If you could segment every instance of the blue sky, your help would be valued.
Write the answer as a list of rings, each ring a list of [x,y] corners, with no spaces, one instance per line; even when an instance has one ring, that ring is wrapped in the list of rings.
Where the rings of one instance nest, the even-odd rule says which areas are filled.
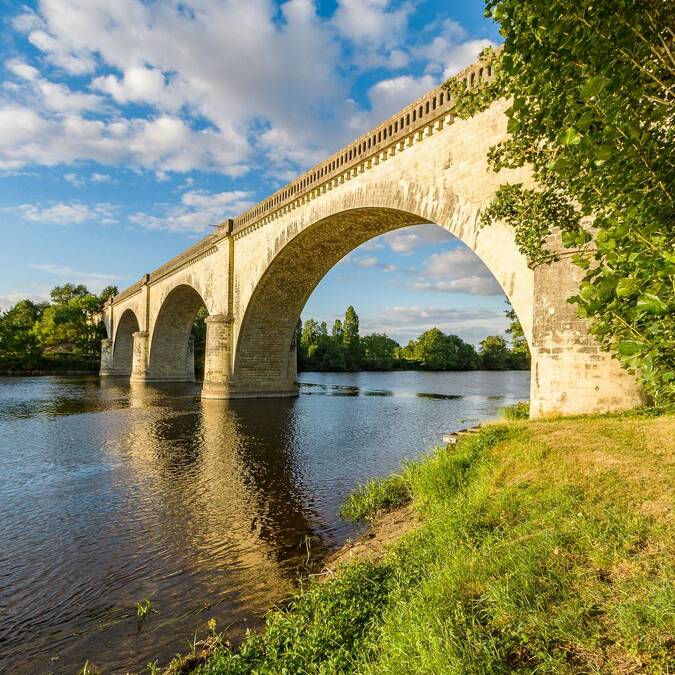
[[[50,0],[23,4],[0,0],[2,18],[0,56],[0,309],[23,297],[44,299],[52,286],[69,280],[86,284],[94,291],[115,282],[121,289],[209,232],[213,225],[242,211],[475,59],[482,46],[499,41],[495,25],[483,17],[483,0],[446,1],[340,0],[331,2],[252,0],[196,0],[145,2],[138,0]],[[434,325],[474,341],[505,328],[503,295],[481,262],[437,226],[417,226],[377,239],[353,252],[324,278],[302,314],[331,322],[353,303],[361,316],[362,332],[384,331],[403,342]]]

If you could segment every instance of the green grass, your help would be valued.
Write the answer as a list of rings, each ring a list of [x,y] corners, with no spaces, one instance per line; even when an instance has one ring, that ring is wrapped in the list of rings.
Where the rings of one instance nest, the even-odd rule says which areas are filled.
[[[529,418],[530,410],[530,406],[528,401],[522,401],[515,404],[501,408],[501,415],[504,419],[512,421],[519,420],[524,420]]]
[[[395,481],[398,495],[402,479],[426,523],[403,538],[380,563],[352,563],[325,584],[313,583],[283,608],[269,613],[264,633],[249,633],[237,652],[221,646],[196,672],[204,674],[241,673],[504,673],[516,671],[544,673],[643,672],[673,672],[675,560],[672,522],[675,416],[598,416],[594,417],[494,425],[461,439],[455,448],[443,449],[407,468]],[[353,512],[368,515],[390,500],[386,479]]]
[[[371,520],[382,512],[403,506],[412,499],[412,485],[410,472],[405,470],[399,474],[393,474],[384,478],[377,478],[369,481],[355,490],[350,494],[340,510],[340,516],[347,521],[356,522],[362,520]]]

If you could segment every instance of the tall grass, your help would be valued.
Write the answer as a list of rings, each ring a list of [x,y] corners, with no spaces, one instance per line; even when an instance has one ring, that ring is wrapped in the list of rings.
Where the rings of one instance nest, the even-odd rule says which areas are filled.
[[[342,673],[657,672],[672,671],[675,594],[675,543],[669,518],[672,499],[675,417],[602,417],[492,426],[461,439],[455,449],[438,451],[403,472],[406,488],[425,517],[425,524],[402,539],[380,563],[351,563],[326,584],[313,583],[286,608],[269,613],[265,633],[250,633],[236,653],[222,647],[197,671],[201,673]]]
[[[343,519],[354,522],[362,520],[371,520],[382,512],[403,506],[412,499],[412,486],[409,473],[405,472],[398,474],[393,474],[384,478],[375,478],[356,488],[348,497],[340,510],[340,515]]]

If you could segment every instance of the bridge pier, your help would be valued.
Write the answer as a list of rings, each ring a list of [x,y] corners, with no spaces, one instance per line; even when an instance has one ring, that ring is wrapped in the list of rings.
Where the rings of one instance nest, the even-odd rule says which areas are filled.
[[[233,319],[232,315],[226,314],[211,315],[205,319],[206,329],[205,359],[202,398],[211,399],[225,399],[230,398],[232,367]]]
[[[130,382],[135,383],[142,383],[148,381],[148,365],[149,343],[149,333],[146,331],[140,331],[132,333],[133,343],[132,368],[131,371]]]
[[[103,377],[115,375],[113,355],[113,342],[112,338],[106,338],[101,341],[101,358],[99,375]]]
[[[645,403],[644,394],[633,375],[624,370],[609,352],[602,351],[599,344],[589,330],[588,321],[577,316],[576,306],[566,301],[577,293],[584,271],[570,261],[570,252],[558,247],[553,248],[561,252],[558,261],[536,265],[534,269],[533,334],[531,349],[532,355],[530,410],[531,419],[555,415],[602,413],[628,409]]]

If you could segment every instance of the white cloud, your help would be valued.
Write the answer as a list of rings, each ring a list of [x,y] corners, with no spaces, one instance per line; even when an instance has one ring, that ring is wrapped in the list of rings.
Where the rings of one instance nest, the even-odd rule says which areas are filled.
[[[424,75],[419,78],[407,75],[396,77],[379,81],[368,90],[368,98],[370,102],[370,110],[357,112],[352,115],[349,121],[349,127],[356,132],[379,124],[390,117],[402,108],[434,87],[437,83],[431,75]]]
[[[112,181],[111,175],[93,172],[89,180],[93,183],[108,183]]]
[[[111,204],[103,203],[92,206],[79,202],[59,202],[46,206],[39,204],[23,204],[5,209],[18,212],[24,220],[42,224],[71,225],[81,224],[85,222],[93,222],[105,225],[117,223],[116,215],[117,207]]]
[[[482,295],[502,295],[503,291],[489,270],[475,254],[465,247],[459,247],[449,251],[433,254],[426,259],[421,266],[422,274],[411,286],[412,290],[423,291],[431,291],[445,293],[464,293]]]
[[[382,332],[386,333],[404,345],[408,340],[417,338],[421,333],[435,327],[446,333],[459,335],[464,340],[476,344],[487,335],[503,333],[508,323],[502,311],[478,309],[459,309],[416,306],[398,307],[387,307],[383,312],[370,318],[361,318],[361,333]]]
[[[18,302],[25,299],[30,300],[35,303],[45,302],[50,299],[49,292],[50,288],[46,286],[42,287],[36,284],[33,284],[30,291],[16,291],[0,294],[0,312],[6,311]]]
[[[433,224],[422,224],[420,225],[404,228],[382,236],[382,240],[388,245],[390,249],[396,253],[403,254],[408,254],[423,246],[445,243],[455,238],[448,231],[437,225]]]
[[[0,144],[0,168],[11,169],[30,164],[54,165],[86,161],[148,169],[162,176],[171,171],[215,170],[237,177],[250,168],[252,156],[265,157],[270,171],[280,177],[314,162],[372,124],[383,119],[440,80],[444,69],[465,65],[478,52],[478,41],[472,41],[451,21],[436,28],[436,35],[411,32],[409,22],[414,3],[385,0],[340,0],[332,17],[321,18],[312,0],[289,0],[279,7],[267,0],[229,1],[191,0],[181,3],[146,3],[139,0],[42,0],[37,11],[26,10],[13,20],[14,29],[23,32],[48,62],[72,75],[89,78],[90,92],[71,90],[66,84],[45,78],[32,64],[13,59],[6,67],[32,91],[0,102],[7,129]],[[419,77],[384,78],[369,91],[371,111],[360,111],[348,95],[349,75],[343,65],[350,60],[359,68],[403,69],[412,59],[426,62],[428,73]],[[143,120],[124,115],[129,103],[148,105],[152,113]],[[96,119],[85,118],[83,113],[96,113]]]
[[[407,28],[408,17],[412,11],[412,6],[406,3],[395,8],[389,0],[339,0],[337,9],[333,18],[333,22],[343,36],[360,46],[368,48],[377,48],[398,41],[405,32]]]
[[[248,191],[237,191],[212,193],[202,190],[193,190],[182,194],[180,205],[164,207],[159,216],[155,213],[135,212],[130,217],[131,222],[145,229],[159,231],[166,231],[178,233],[203,233],[218,225],[226,218],[235,216],[247,209],[255,203]]]
[[[75,187],[83,187],[87,182],[80,176],[72,172],[63,174],[63,178]]]
[[[31,263],[28,265],[31,269],[54,276],[64,281],[79,283],[83,283],[91,292],[100,292],[103,288],[116,282],[125,280],[129,278],[118,274],[112,274],[96,272],[90,272],[78,270],[66,265],[47,263]]]

